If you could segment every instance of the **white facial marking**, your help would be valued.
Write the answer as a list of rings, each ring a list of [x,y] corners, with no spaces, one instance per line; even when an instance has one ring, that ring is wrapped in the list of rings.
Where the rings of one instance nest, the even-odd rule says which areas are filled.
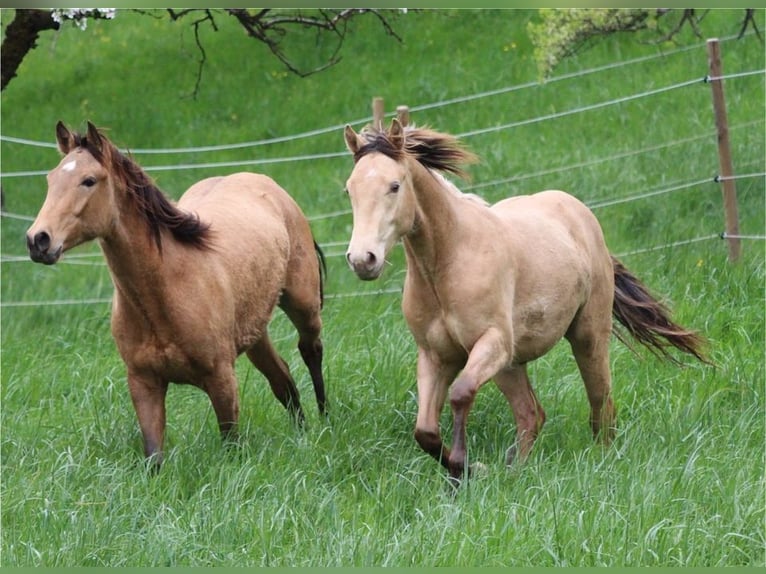
[[[366,173],[365,177],[368,178],[373,178],[377,176],[378,174],[377,170],[374,168],[373,168],[368,172]]]
[[[62,166],[62,170],[69,172],[74,170],[76,167],[76,160],[73,160],[69,162]]]

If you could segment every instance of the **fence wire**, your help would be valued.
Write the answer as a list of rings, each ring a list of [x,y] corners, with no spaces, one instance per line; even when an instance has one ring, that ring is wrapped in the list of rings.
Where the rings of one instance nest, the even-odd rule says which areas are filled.
[[[714,77],[706,76],[627,96],[542,116],[464,132],[456,137],[466,138],[587,112],[652,96],[700,83],[766,74],[766,69],[735,73]],[[628,151],[607,157],[545,170],[532,174],[526,174],[482,183],[465,187],[466,192],[529,178],[580,168],[689,143],[714,136],[712,132],[641,149]],[[344,124],[304,132],[300,134],[239,143],[168,149],[139,149],[129,150],[131,154],[178,154],[208,152],[256,147],[298,140],[341,130]],[[148,166],[142,168],[148,171],[160,171],[228,167],[328,159],[345,157],[349,154],[345,151],[318,154],[224,162],[210,162],[197,164]],[[724,177],[720,176],[678,184],[667,188],[648,191],[626,197],[596,201],[589,204],[591,210],[639,200],[716,182],[738,179],[766,177],[765,171]],[[633,250],[615,255],[622,257],[693,244],[714,239],[766,240],[764,235],[729,235],[723,232]],[[540,86],[537,81],[411,107],[411,112],[437,108]],[[701,46],[690,46],[667,53],[654,55],[551,78],[546,83],[568,80],[624,66],[636,64],[698,48]],[[48,301],[1,301],[0,307],[7,308],[44,306],[105,304],[111,302],[110,298],[63,299]],[[401,287],[376,290],[326,294],[329,299],[393,294],[401,292]],[[70,254],[62,262],[78,265],[105,266],[105,262],[88,260],[100,256],[100,252],[87,254]],[[55,144],[4,135],[0,135],[0,141],[16,144],[56,149]],[[47,175],[47,170],[32,170],[8,173],[0,173],[0,177],[29,177]],[[312,222],[351,214],[350,208],[307,217]],[[1,255],[0,263],[30,262],[27,256],[15,255]],[[0,215],[5,218],[23,221],[33,221],[34,217],[2,211]],[[751,127],[765,120],[757,120],[736,126],[730,126],[730,130]],[[325,243],[324,248],[345,246],[345,240]],[[327,253],[327,257],[342,256],[343,252]],[[363,118],[350,124],[369,122],[371,118]]]

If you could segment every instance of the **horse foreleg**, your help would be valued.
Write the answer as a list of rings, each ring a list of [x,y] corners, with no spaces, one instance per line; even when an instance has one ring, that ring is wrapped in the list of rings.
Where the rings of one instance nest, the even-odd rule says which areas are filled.
[[[495,375],[510,359],[503,334],[498,329],[489,329],[476,342],[470,352],[466,365],[453,384],[450,399],[453,415],[453,434],[452,449],[449,459],[449,467],[450,476],[454,479],[461,479],[465,471],[467,459],[466,434],[467,418],[479,388]]]
[[[301,404],[298,390],[286,363],[277,353],[267,335],[265,335],[247,351],[247,356],[256,368],[266,377],[275,396],[290,413],[297,422],[302,425],[305,419]]]
[[[506,398],[513,412],[517,430],[516,442],[506,452],[506,464],[510,465],[514,460],[522,462],[526,459],[545,421],[545,412],[537,399],[529,381],[526,365],[518,365],[506,370],[499,371],[494,377],[494,381]]]
[[[441,364],[425,351],[419,348],[418,353],[417,372],[418,410],[414,436],[421,448],[448,469],[450,452],[444,445],[441,436],[439,425],[440,415],[444,405],[450,382],[459,368]]]
[[[164,432],[166,423],[165,400],[168,384],[152,376],[139,375],[128,371],[128,384],[131,397],[142,434],[144,451],[147,461],[157,469],[162,465],[163,457]]]
[[[203,387],[209,398],[215,412],[221,436],[224,441],[233,441],[237,439],[237,426],[239,415],[239,407],[238,386],[233,364],[222,367],[209,380],[203,381]]]

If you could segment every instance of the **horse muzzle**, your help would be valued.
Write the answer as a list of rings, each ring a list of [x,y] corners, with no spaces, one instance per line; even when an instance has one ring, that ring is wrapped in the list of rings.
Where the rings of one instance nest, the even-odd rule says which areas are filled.
[[[55,264],[59,259],[63,251],[63,245],[52,248],[50,236],[47,232],[41,231],[33,235],[27,234],[27,245],[30,257],[34,262],[50,265]]]
[[[366,281],[374,280],[378,278],[382,271],[384,259],[375,255],[373,252],[369,251],[359,253],[348,251],[346,254],[347,261],[350,267],[359,278]]]

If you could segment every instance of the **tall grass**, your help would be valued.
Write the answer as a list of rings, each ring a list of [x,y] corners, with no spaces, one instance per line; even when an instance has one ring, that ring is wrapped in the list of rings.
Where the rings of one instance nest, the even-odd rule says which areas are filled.
[[[674,310],[676,319],[707,336],[715,369],[688,361],[680,368],[613,342],[611,358],[620,429],[615,444],[606,450],[591,441],[585,392],[565,343],[532,365],[529,374],[549,418],[526,466],[507,469],[503,453],[514,438],[513,418],[499,392],[489,385],[480,392],[469,421],[469,457],[486,463],[488,471],[454,495],[440,467],[415,444],[415,349],[398,305],[404,269],[402,249],[396,249],[381,281],[359,283],[339,256],[351,232],[350,215],[312,219],[312,229],[330,257],[324,339],[330,421],[321,419],[287,319],[277,314],[270,328],[301,389],[309,423],[306,432],[296,429],[252,365],[240,360],[241,439],[235,447],[222,447],[209,401],[195,388],[172,386],[168,395],[167,460],[157,477],[145,473],[140,437],[118,354],[109,331],[109,304],[43,305],[46,300],[110,299],[112,286],[96,245],[84,246],[54,268],[6,260],[2,262],[2,540],[0,562],[3,566],[148,565],[391,565],[556,565],[711,566],[764,565],[764,243],[745,241],[741,263],[729,264],[724,243],[716,239],[636,253],[628,253],[723,231],[719,184],[712,182],[596,210],[611,249]],[[433,10],[398,16],[395,25],[404,42],[398,45],[374,20],[358,21],[348,38],[340,65],[304,80],[284,73],[275,61],[227,24],[202,34],[208,57],[198,95],[193,98],[197,54],[190,29],[124,11],[113,21],[43,37],[1,99],[2,134],[52,142],[57,119],[81,129],[87,119],[106,128],[116,144],[130,148],[169,148],[261,140],[365,119],[373,96],[413,107],[529,82],[537,78],[524,26],[535,12]],[[492,200],[546,188],[563,188],[590,202],[641,194],[715,176],[717,159],[709,86],[701,84],[561,118],[464,138],[483,160],[460,185]],[[570,110],[682,82],[707,74],[704,40],[687,33],[677,45],[653,46],[637,43],[629,36],[610,38],[565,63],[559,77],[624,62],[622,67],[413,113],[413,121],[455,134]],[[347,158],[263,164],[251,168],[269,174],[290,191],[311,217],[349,209],[342,190],[352,162]],[[725,82],[736,173],[764,172],[764,79],[756,76]],[[288,157],[344,150],[341,129],[325,135],[239,151],[135,157],[145,166]],[[764,235],[764,177],[737,180],[742,234]],[[39,176],[2,179],[8,211],[34,215],[45,196],[45,179]],[[59,160],[55,150],[2,143],[2,173],[50,169]],[[722,44],[725,73],[764,69],[763,43],[752,35]],[[154,171],[158,184],[173,198],[200,178],[241,168]],[[24,255],[23,233],[29,222],[2,217],[2,256]],[[740,11],[716,10],[701,22],[705,37],[735,34]],[[662,52],[666,55],[631,65],[629,60]],[[295,52],[312,58],[308,38]],[[451,420],[445,411],[442,432],[449,438]]]

